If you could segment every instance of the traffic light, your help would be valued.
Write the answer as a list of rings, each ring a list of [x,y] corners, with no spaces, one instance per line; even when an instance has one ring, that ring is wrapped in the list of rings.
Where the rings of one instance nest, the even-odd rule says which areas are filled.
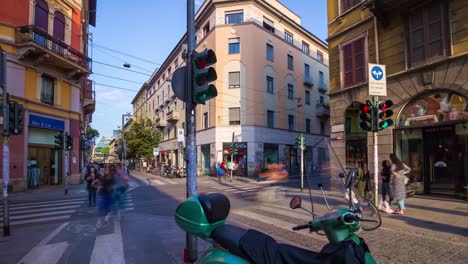
[[[86,151],[88,150],[87,143],[86,139],[84,137],[80,137],[80,151]]]
[[[230,150],[230,154],[233,155],[237,155],[238,153],[238,151],[234,144],[231,144]]]
[[[379,130],[382,130],[389,127],[390,126],[394,124],[393,120],[389,118],[393,115],[393,111],[388,109],[392,106],[393,106],[393,102],[391,100],[387,100],[384,102],[380,102],[378,106],[378,115],[380,120],[378,126]]]
[[[305,138],[302,134],[296,138],[296,144],[298,148],[299,149],[301,150],[305,150],[306,146],[306,140]]]
[[[193,75],[194,83],[193,96],[193,100],[194,104],[205,104],[206,101],[211,99],[217,96],[217,89],[213,84],[209,84],[217,79],[217,73],[213,67],[207,67],[217,62],[216,56],[213,50],[209,49],[204,51],[200,53],[194,52],[193,61]]]
[[[67,133],[66,134],[66,148],[64,148],[68,151],[69,151],[73,149],[73,137]]]
[[[17,135],[21,134],[23,130],[23,117],[24,109],[23,105],[20,104],[16,102],[9,102],[9,129],[12,134]]]
[[[64,137],[63,132],[60,132],[60,133],[54,136],[55,138],[55,142],[54,140],[56,147],[55,145],[55,149],[63,149],[64,143]]]
[[[361,112],[360,117],[361,123],[360,121],[360,126],[362,130],[367,131],[371,131],[372,129],[372,114],[373,108],[372,103],[368,100],[367,99],[365,103],[361,103],[360,107],[359,107]]]

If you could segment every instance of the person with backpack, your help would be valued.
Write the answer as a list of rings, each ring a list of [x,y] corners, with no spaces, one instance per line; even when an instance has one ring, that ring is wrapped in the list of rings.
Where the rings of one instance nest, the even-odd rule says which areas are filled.
[[[398,214],[404,214],[405,207],[406,191],[406,181],[407,177],[405,174],[410,173],[411,169],[399,159],[394,153],[390,154],[390,159],[392,163],[391,168],[391,177],[390,182],[391,188],[391,192],[393,195],[395,200],[397,200],[398,205],[398,209],[393,213]]]
[[[96,181],[98,180],[99,176],[100,175],[96,173],[96,171],[95,167],[91,166],[87,172],[85,176],[85,180],[87,183],[88,199],[89,203],[89,207],[96,206],[96,198],[97,188]]]

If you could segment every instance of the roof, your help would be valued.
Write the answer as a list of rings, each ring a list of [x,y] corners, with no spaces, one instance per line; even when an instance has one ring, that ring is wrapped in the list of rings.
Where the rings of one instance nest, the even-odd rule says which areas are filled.
[[[146,90],[148,86],[148,82],[145,82],[140,89],[133,99],[131,103],[133,105],[135,102],[141,95],[145,90],[146,92]]]

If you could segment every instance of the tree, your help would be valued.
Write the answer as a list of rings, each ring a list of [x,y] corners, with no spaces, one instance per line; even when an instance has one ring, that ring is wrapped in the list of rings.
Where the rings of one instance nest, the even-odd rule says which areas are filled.
[[[101,150],[102,154],[109,154],[110,148],[109,146],[105,146],[102,150],[102,152]]]
[[[87,140],[94,140],[92,139],[96,138],[100,136],[100,132],[99,134],[98,130],[94,129],[90,126],[88,126],[85,131],[85,136]]]
[[[130,127],[124,131],[124,138],[126,141],[126,148],[127,158],[151,158],[153,155],[153,148],[157,147],[160,141],[161,135],[159,131],[156,127],[154,122],[147,118],[138,118],[132,123]]]

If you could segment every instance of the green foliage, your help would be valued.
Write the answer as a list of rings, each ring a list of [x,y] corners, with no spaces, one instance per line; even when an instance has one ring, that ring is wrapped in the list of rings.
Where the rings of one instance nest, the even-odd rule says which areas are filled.
[[[110,147],[108,146],[104,147],[102,150],[102,154],[109,154]]]
[[[160,141],[161,135],[159,131],[156,127],[154,122],[149,119],[138,118],[131,124],[130,128],[127,128],[124,132],[124,139],[126,140],[127,158],[149,158],[153,156],[153,148],[158,146]]]
[[[85,137],[89,140],[91,140],[100,136],[100,132],[99,134],[98,130],[94,129],[90,126],[88,126],[85,131]]]

